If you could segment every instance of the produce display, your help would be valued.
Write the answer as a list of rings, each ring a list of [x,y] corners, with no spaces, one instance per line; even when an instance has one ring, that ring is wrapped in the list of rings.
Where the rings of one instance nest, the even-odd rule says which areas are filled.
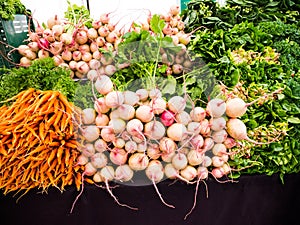
[[[1,112],[0,149],[1,174],[0,187],[5,193],[16,192],[21,197],[34,187],[46,191],[52,186],[64,192],[66,185],[75,185],[79,193],[72,206],[71,213],[84,189],[84,184],[88,183],[105,188],[117,204],[136,210],[138,209],[123,203],[115,196],[111,187],[112,182],[124,185],[153,185],[162,203],[171,208],[177,207],[164,200],[156,184],[165,179],[173,179],[195,186],[195,201],[185,218],[195,209],[198,186],[202,183],[207,187],[205,181],[210,177],[221,183],[232,182],[243,174],[279,173],[284,183],[284,174],[300,172],[298,137],[300,133],[300,83],[300,60],[299,4],[288,1],[279,2],[261,1],[228,1],[224,7],[210,0],[192,0],[181,14],[178,6],[172,6],[164,16],[148,13],[146,21],[133,21],[128,28],[111,22],[114,12],[101,15],[98,20],[91,20],[88,9],[70,4],[64,18],[53,16],[43,25],[38,24],[35,32],[30,32],[28,43],[14,49],[23,55],[17,67],[11,69],[1,68],[0,89]]]

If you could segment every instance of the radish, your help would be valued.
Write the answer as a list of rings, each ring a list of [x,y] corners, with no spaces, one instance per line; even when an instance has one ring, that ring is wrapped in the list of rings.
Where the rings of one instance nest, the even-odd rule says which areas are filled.
[[[204,144],[204,140],[202,136],[203,135],[198,134],[194,136],[193,137],[190,141],[190,143],[194,149],[194,150],[199,151],[200,151],[200,150]]]
[[[165,176],[170,179],[174,179],[178,177],[178,172],[171,163],[169,163],[165,165],[164,170]]]
[[[96,69],[95,68],[91,68],[91,66],[94,66],[92,61],[92,59],[89,63],[90,70],[89,71],[87,74],[88,81],[89,80],[93,82],[95,82],[97,79],[99,75]]]
[[[181,153],[177,153],[177,155],[176,153],[172,159],[172,165],[173,165],[175,169],[180,170],[185,168],[188,164],[188,160],[185,154]]]
[[[253,143],[257,145],[265,144],[269,144],[273,141],[263,143],[261,142],[257,142],[251,139],[247,136],[247,128],[245,124],[244,124],[242,120],[235,118],[230,118],[227,122],[226,124],[227,128],[226,129],[229,135],[233,138],[237,140],[245,140],[249,142]]]
[[[82,57],[82,53],[79,51],[74,51],[72,54],[73,60],[76,61],[80,61]]]
[[[159,97],[160,98],[153,98],[150,102],[150,106],[151,106],[154,113],[155,114],[159,114],[163,113],[166,109],[167,104],[165,100],[163,98]]]
[[[208,171],[207,167],[201,166],[200,165],[197,169],[198,178],[202,180],[205,179],[209,178],[208,177],[209,172]]]
[[[98,138],[100,139],[97,139],[94,143],[94,148],[96,151],[101,153],[107,150],[108,150],[107,142],[102,139]]]
[[[33,60],[31,60],[26,57],[21,57],[20,62],[20,66],[27,67],[29,67],[31,65],[31,61]]]
[[[236,140],[230,137],[227,137],[223,143],[226,147],[228,149],[230,149],[236,146],[237,144]]]
[[[185,180],[190,181],[194,180],[197,176],[197,171],[195,167],[188,165],[184,168],[185,169],[180,170],[180,174]]]
[[[248,105],[244,102],[245,101],[240,98],[237,97],[230,99],[226,101],[226,115],[232,118],[235,118],[243,116],[246,113]]]
[[[83,127],[82,132],[83,137],[86,141],[91,142],[93,142],[99,138],[100,132],[99,128],[97,126],[93,125],[90,125]]]
[[[188,152],[187,157],[189,165],[194,166],[200,165],[203,162],[204,158],[204,154],[192,149]]]
[[[129,134],[135,136],[135,135],[139,135],[143,130],[144,126],[143,124],[140,120],[136,119],[132,119],[127,122],[126,129]]]
[[[168,108],[173,112],[176,114],[181,112],[185,109],[186,105],[186,100],[180,96],[172,96],[174,97],[170,98],[167,104],[168,104]]]
[[[186,136],[187,135],[187,131],[186,127],[182,124],[178,123],[176,123],[172,124],[169,128],[168,126],[167,132],[167,136],[174,140],[175,141],[179,141],[183,140]]]
[[[143,105],[139,106],[136,110],[135,114],[136,118],[140,120],[140,121],[145,123],[149,122],[153,119],[154,115],[153,111],[151,107],[146,105]]]
[[[212,159],[212,165],[215,167],[221,167],[224,163],[224,161],[221,157],[217,156],[213,156]]]
[[[220,143],[224,142],[228,135],[228,134],[225,129],[221,129],[223,130],[216,131],[212,133],[212,137],[213,139],[216,143]]]
[[[118,148],[124,148],[125,144],[125,140],[122,139],[122,138],[118,138],[113,141],[113,145]]]
[[[151,159],[158,159],[160,157],[161,153],[158,145],[157,144],[153,144],[147,147],[147,156]]]
[[[97,171],[93,176],[93,178],[92,178],[95,183],[98,183],[103,182],[101,175],[100,176],[100,171]]]
[[[91,162],[88,162],[85,166],[84,170],[84,174],[88,176],[92,176],[93,175],[97,172],[97,168],[95,168]]]
[[[126,163],[128,154],[127,153],[124,149],[118,148],[116,147],[112,149],[109,156],[110,157],[110,161],[116,165],[122,165]]]
[[[195,134],[199,134],[201,130],[201,126],[199,122],[192,122],[188,123],[187,127],[187,131],[192,133]]]
[[[103,128],[101,129],[101,133],[100,134],[103,140],[107,142],[111,142],[115,141],[116,137],[114,132],[112,128],[108,127]]]
[[[225,154],[229,154],[227,153],[227,149],[226,146],[222,143],[218,143],[214,145],[212,149],[213,154],[217,156],[221,156]]]
[[[124,100],[124,96],[123,96],[122,92],[118,91],[112,91],[108,93],[107,93],[105,97],[105,102],[107,106],[111,108],[115,108],[123,104]]]
[[[124,165],[120,165],[116,168],[115,173],[115,179],[121,182],[126,182],[131,180],[134,174],[133,170],[128,166],[130,165],[125,164]]]
[[[174,150],[173,152],[163,152],[161,153],[161,157],[162,161],[167,162],[168,163],[172,161],[172,159],[175,155],[176,154]]]
[[[158,182],[162,180],[164,175],[164,169],[160,161],[156,160],[152,160],[147,167],[145,172],[147,177],[151,180],[156,191],[159,197],[163,204],[171,208],[175,208],[174,206],[169,204],[165,202],[160,193],[156,184]]]
[[[149,95],[150,99],[152,99],[161,98],[162,96],[162,94],[160,90],[156,88],[154,88],[149,91]]]
[[[200,134],[204,136],[209,136],[211,131],[209,121],[207,119],[203,119],[205,120],[200,121],[200,128],[201,126]]]
[[[43,49],[40,49],[38,52],[38,58],[41,59],[46,58],[50,56],[50,53],[47,51]]]
[[[212,149],[214,145],[215,144],[213,139],[209,137],[208,137],[204,139],[204,143],[202,147],[202,151],[208,151]]]
[[[210,119],[209,122],[211,129],[211,130],[215,131],[219,131],[223,129],[225,129],[226,125],[226,119],[224,117],[220,117],[214,118],[214,117]]]
[[[136,92],[136,93],[138,96],[141,102],[142,101],[146,101],[148,99],[149,95],[148,91],[145,89],[138,89]]]
[[[149,163],[149,158],[143,153],[134,153],[129,157],[128,164],[131,169],[136,171],[145,170],[147,167]]]
[[[87,62],[89,66],[90,63],[89,62],[93,59],[92,54],[89,52],[86,52],[82,53],[82,61],[86,62],[86,64]]]
[[[127,91],[129,90],[123,92],[124,98],[124,104],[127,104],[133,106],[137,105],[140,99],[139,100],[139,95],[136,93],[132,91]]]
[[[172,67],[173,73],[177,75],[182,73],[183,71],[183,66],[180,64],[173,64]]]
[[[102,153],[98,152],[99,153],[95,153],[91,158],[91,163],[94,167],[98,169],[98,168],[102,168],[107,165],[108,159],[106,155]]]
[[[165,127],[161,122],[157,121],[151,121],[147,123],[146,123],[144,128],[144,132],[145,136],[146,136],[150,139],[154,140],[158,140],[165,136],[165,131],[166,133]]]
[[[124,147],[127,152],[130,153],[134,153],[137,149],[137,143],[131,140],[130,140],[126,142]]]
[[[213,98],[215,99],[212,99],[208,102],[206,110],[207,110],[208,114],[212,117],[220,117],[225,114],[226,108],[226,102],[224,100],[217,98]]]
[[[76,66],[77,71],[84,75],[87,74],[90,69],[88,65],[85,61],[79,61]]]
[[[87,32],[84,30],[80,30],[76,33],[75,37],[75,41],[79,44],[82,45],[86,43],[87,43],[88,39]]]
[[[93,27],[91,28],[89,28],[87,32],[87,35],[88,39],[94,40],[95,39],[98,37],[98,33],[96,29]]]
[[[172,112],[168,110],[164,111],[163,113],[161,113],[160,117],[161,121],[165,126],[169,126],[173,124],[174,122],[175,114]]]
[[[91,124],[95,123],[96,115],[96,111],[92,108],[85,108],[87,109],[83,109],[82,112],[82,120],[83,124]]]
[[[108,112],[110,109],[111,108],[107,106],[105,102],[105,98],[103,97],[101,97],[97,99],[94,103],[94,108],[98,114],[103,113],[103,114]]]
[[[117,118],[113,118],[115,119],[111,119],[108,124],[108,126],[112,128],[114,133],[117,134],[121,133],[122,132],[126,129],[126,123],[123,119]]]
[[[173,152],[177,149],[177,145],[176,144],[172,139],[167,137],[163,137],[159,142],[159,148],[162,152],[166,152],[168,153]]]
[[[113,65],[106,65],[104,68],[105,74],[109,76],[113,75],[117,70],[115,66]]]
[[[123,105],[120,105],[117,109],[119,117],[124,120],[130,120],[134,118],[135,114],[135,110],[133,106],[131,105],[125,104],[121,104]]]
[[[223,177],[224,176],[224,172],[222,168],[216,168],[212,169],[211,173],[214,177],[215,178],[217,179]]]
[[[207,167],[211,166],[212,162],[211,158],[208,156],[204,156],[203,163],[202,161],[202,166]]]
[[[175,118],[177,122],[182,124],[186,126],[187,124],[188,126],[188,123],[192,121],[191,116],[190,118],[190,114],[185,111],[183,111],[181,112],[176,114],[175,117]]]
[[[66,49],[61,53],[61,56],[64,61],[71,61],[72,59],[72,52]]]
[[[82,154],[78,156],[77,159],[77,164],[75,165],[86,165],[89,161],[89,159],[86,155]]]

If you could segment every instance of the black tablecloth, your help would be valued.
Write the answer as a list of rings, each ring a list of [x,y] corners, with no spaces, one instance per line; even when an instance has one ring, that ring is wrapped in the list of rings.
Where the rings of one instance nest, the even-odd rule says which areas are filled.
[[[72,204],[78,194],[74,187],[70,187],[62,193],[56,189],[51,189],[46,193],[40,194],[34,189],[18,201],[10,195],[0,195],[0,225],[7,225],[236,225],[299,225],[300,205],[300,174],[293,174],[285,176],[285,184],[281,183],[278,175],[268,176],[262,175],[244,176],[238,179],[238,183],[218,183],[212,178],[207,181],[209,195],[207,199],[203,183],[199,187],[198,196],[196,208],[185,221],[184,217],[192,206],[195,189],[195,185],[189,185],[179,182],[173,183],[168,180],[159,183],[158,187],[165,201],[174,205],[175,209],[169,208],[162,204],[153,186],[120,186],[112,190],[118,198],[119,202],[140,208],[136,211],[117,205],[106,190],[90,185],[86,185],[83,193],[77,202],[72,213],[70,211]]]

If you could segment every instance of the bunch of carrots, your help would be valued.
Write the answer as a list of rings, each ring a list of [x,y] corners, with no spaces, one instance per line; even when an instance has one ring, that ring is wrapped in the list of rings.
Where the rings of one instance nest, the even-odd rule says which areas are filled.
[[[76,115],[73,105],[67,99],[64,95],[57,91],[50,90],[46,91],[35,90],[31,88],[20,93],[7,101],[8,105],[4,105],[0,107],[0,189],[4,189],[4,194],[11,192],[23,192],[22,196],[32,189],[37,188],[47,191],[49,187],[53,186],[59,188],[62,192],[67,185],[75,184],[80,190],[82,169],[81,166],[76,164],[77,158],[80,153],[78,147],[76,127],[73,119]]]

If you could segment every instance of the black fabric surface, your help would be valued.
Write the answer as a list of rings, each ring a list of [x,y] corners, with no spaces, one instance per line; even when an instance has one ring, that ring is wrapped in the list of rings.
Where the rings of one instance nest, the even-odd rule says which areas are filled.
[[[157,185],[166,202],[174,205],[175,209],[169,208],[161,202],[153,186],[119,186],[112,190],[121,203],[125,203],[131,206],[138,207],[136,211],[117,205],[106,190],[90,185],[86,185],[83,193],[77,202],[72,213],[70,214],[72,204],[78,194],[74,187],[70,187],[62,193],[56,189],[51,189],[47,193],[39,193],[35,190],[28,193],[16,204],[16,199],[12,195],[0,196],[0,225],[7,225],[299,225],[300,205],[300,174],[286,175],[284,185],[277,175],[269,176],[262,175],[244,176],[238,179],[238,183],[219,183],[212,179],[207,180],[209,197],[206,197],[204,185],[200,183],[196,207],[190,216],[184,221],[184,217],[192,206],[195,192],[195,185],[189,185],[179,182],[173,183],[167,179]]]

